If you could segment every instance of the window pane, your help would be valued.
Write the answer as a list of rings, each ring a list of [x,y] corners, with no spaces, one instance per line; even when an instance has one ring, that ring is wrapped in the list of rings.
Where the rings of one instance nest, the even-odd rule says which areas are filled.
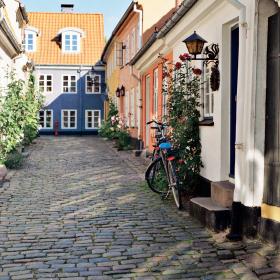
[[[71,76],[71,80],[74,81],[76,81],[76,77],[75,76]]]
[[[74,111],[70,111],[70,116],[75,116],[76,114],[76,112]]]
[[[209,95],[206,95],[205,98],[205,113],[208,114],[209,114],[209,104],[210,106],[209,101]]]
[[[214,95],[212,92],[211,97],[211,114],[215,113],[214,112]]]

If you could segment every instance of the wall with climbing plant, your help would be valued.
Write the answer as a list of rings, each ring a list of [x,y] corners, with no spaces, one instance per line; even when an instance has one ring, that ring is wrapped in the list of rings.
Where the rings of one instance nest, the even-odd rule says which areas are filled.
[[[17,79],[13,72],[9,74],[9,82],[7,88],[0,92],[0,164],[5,163],[7,156],[17,148],[20,144],[29,144],[36,137],[39,124],[38,113],[42,106],[43,102],[43,95],[35,88],[35,79],[32,73],[29,74],[27,81]]]

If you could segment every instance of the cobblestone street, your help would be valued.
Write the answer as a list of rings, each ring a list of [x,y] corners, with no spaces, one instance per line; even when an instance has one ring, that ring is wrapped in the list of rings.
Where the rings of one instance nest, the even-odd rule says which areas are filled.
[[[131,158],[127,157],[128,153],[124,152],[117,153],[111,146],[113,144],[97,137],[40,137],[30,149],[30,154],[23,168],[15,173],[8,188],[0,192],[0,279],[118,279],[202,279],[206,280],[217,279],[280,279],[280,264],[278,252],[273,248],[258,241],[249,241],[245,244],[220,243],[194,219],[189,216],[187,211],[178,212],[173,201],[161,201],[157,195],[148,190],[143,181],[144,166]]]

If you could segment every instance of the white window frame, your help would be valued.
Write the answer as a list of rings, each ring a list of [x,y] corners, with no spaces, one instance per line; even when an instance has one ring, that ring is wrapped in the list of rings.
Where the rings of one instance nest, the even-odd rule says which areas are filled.
[[[159,118],[158,117],[158,103],[159,89],[158,84],[159,86],[159,76],[158,74],[159,72],[157,67],[153,72],[153,111],[155,119]]]
[[[136,46],[135,41],[135,28],[133,28],[131,33],[130,40],[130,57],[133,58],[135,54],[136,50],[135,49],[135,44]]]
[[[205,66],[203,68],[203,85],[202,89],[203,103],[202,101],[203,107],[203,117],[206,118],[213,118],[214,114],[214,105],[215,107],[214,100],[214,92],[212,91],[210,82],[211,70],[210,65],[209,67]],[[207,96],[209,97],[208,108],[207,108],[206,104],[206,100]]]
[[[130,96],[130,123],[131,127],[135,128],[135,89],[133,89],[135,88],[131,89]]]
[[[61,33],[62,39],[62,51],[66,53],[79,53],[81,49],[81,34],[79,32],[75,31],[65,31]],[[70,36],[70,50],[66,50],[66,36]],[[73,50],[74,45],[73,44],[73,36],[76,35],[77,37],[77,50]]]
[[[63,129],[72,130],[77,129],[77,110],[75,109],[62,109],[61,112],[61,129]],[[73,111],[75,112],[75,127],[70,127],[70,123],[71,123],[70,118],[70,112]],[[65,127],[64,124],[64,112],[68,112],[68,125],[69,127]]]
[[[129,126],[130,122],[128,121],[130,120],[129,115],[130,104],[129,103],[129,91],[126,91],[125,94],[125,120],[126,126],[130,127]]]
[[[37,41],[36,43],[37,39],[36,41],[37,34],[36,31],[30,30],[25,30],[24,35],[25,35],[24,40],[24,48],[26,52],[35,52],[37,47]],[[33,37],[32,41],[33,39],[32,49],[28,49],[29,44],[28,43],[28,36],[30,35],[34,36]]]
[[[130,43],[129,38],[130,37],[128,34],[126,41],[126,47],[125,52],[126,50],[126,58],[125,63],[128,64],[130,59],[130,46],[129,41]]]
[[[101,110],[85,110],[85,129],[89,130],[93,130],[100,129],[101,125]],[[92,121],[93,127],[89,127],[88,124],[88,113],[91,112],[92,114]],[[94,126],[95,123],[94,120],[95,115],[94,117],[95,112],[98,112],[99,114],[98,119],[99,117],[98,122],[98,127]]]
[[[87,84],[88,80],[87,80],[90,75],[86,75],[85,80],[86,95],[87,94],[101,94],[101,76],[100,74],[96,74],[92,77],[96,78],[94,77],[98,77],[99,81],[99,87],[98,85],[99,90],[97,91],[95,91],[95,86],[93,83],[92,88],[93,90],[92,91],[88,91],[88,86]]]
[[[43,91],[41,92],[46,93],[53,93],[53,74],[39,74],[38,77],[38,86],[40,91],[42,87],[43,89]],[[48,79],[47,81],[47,76],[51,76],[51,91],[47,91],[47,83]],[[42,86],[40,86],[40,80],[41,82],[40,77],[43,76],[44,78],[43,83],[44,81],[44,85]]]
[[[43,112],[44,112],[44,126],[41,126],[40,129],[48,130],[52,130],[53,128],[53,110],[51,109],[43,109],[39,111],[39,123],[40,121],[40,113]],[[46,126],[47,122],[47,118],[46,114],[48,111],[51,112],[51,116],[50,127],[48,127]]]
[[[67,94],[75,94],[77,93],[77,75],[67,74],[68,75],[63,74],[62,77],[62,93]],[[74,76],[75,78],[75,84],[76,82],[75,88],[76,90],[74,92],[70,92],[64,91],[64,77],[68,76],[66,77],[68,77],[68,89],[69,87],[69,80],[71,83],[71,77]],[[71,90],[71,86],[70,84],[70,88]],[[70,81],[69,79],[70,76]]]

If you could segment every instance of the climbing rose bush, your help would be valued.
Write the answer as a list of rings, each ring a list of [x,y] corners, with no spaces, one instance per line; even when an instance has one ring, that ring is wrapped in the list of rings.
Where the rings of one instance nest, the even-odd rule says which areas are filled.
[[[193,190],[197,184],[202,165],[201,154],[201,145],[199,129],[200,107],[200,93],[201,81],[200,77],[202,73],[201,69],[191,67],[189,61],[190,55],[185,53],[179,56],[180,61],[170,65],[164,64],[163,71],[163,94],[168,95],[168,116],[165,116],[170,126],[170,137],[174,147],[177,151],[178,159],[178,173],[183,186],[189,190]]]

